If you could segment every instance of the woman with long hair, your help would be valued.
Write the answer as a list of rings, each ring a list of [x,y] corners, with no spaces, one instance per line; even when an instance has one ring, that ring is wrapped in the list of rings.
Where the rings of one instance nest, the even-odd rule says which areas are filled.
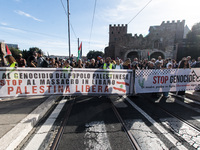
[[[14,67],[12,68],[17,67],[17,63],[15,59],[12,55],[7,55],[6,57],[5,55],[6,60],[7,60],[9,68],[10,67]]]

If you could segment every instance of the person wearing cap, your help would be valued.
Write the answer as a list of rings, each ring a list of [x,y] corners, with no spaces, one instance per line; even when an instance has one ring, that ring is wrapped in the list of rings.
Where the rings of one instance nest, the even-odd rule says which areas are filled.
[[[18,67],[23,67],[24,69],[26,65],[26,61],[23,57],[22,59],[22,55],[21,52],[18,56],[18,60],[17,58],[16,60],[18,64]]]
[[[5,56],[5,57],[8,63],[8,66],[11,67],[16,68],[17,67],[17,63],[15,59],[12,55],[9,55]]]

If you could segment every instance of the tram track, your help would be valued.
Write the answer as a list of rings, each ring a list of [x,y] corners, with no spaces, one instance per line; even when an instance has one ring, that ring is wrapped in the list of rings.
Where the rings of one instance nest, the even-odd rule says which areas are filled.
[[[130,101],[130,100],[122,105],[119,106],[117,102],[110,99],[112,98],[105,98],[100,97],[92,98],[91,97],[87,98],[80,97],[75,99],[68,99],[66,104],[63,109],[63,112],[60,117],[63,120],[60,120],[60,125],[58,129],[55,133],[49,145],[49,149],[53,150],[66,148],[66,144],[70,150],[72,149],[71,145],[73,145],[69,139],[74,139],[72,140],[77,142],[73,143],[83,147],[91,148],[91,144],[95,144],[96,142],[101,145],[101,140],[107,139],[111,149],[115,147],[113,144],[113,137],[117,132],[121,132],[124,134],[124,138],[130,146],[129,149],[133,149],[138,150],[143,149],[144,144],[141,145],[141,141],[138,141],[137,128],[130,128],[130,123],[128,119],[141,119],[144,125],[146,121],[141,118],[143,117],[137,117],[135,118],[130,115],[129,117],[125,117],[125,114],[129,114],[132,109],[130,106],[128,112],[125,107]],[[165,140],[169,140],[172,143],[166,147],[171,149],[174,145],[180,147],[177,149],[186,149],[188,148],[187,144],[181,145],[176,144],[181,142],[177,135],[174,137],[171,135],[165,133],[169,133],[165,129],[164,131],[165,126],[161,127],[157,121],[147,117],[147,120],[153,125],[155,129],[161,133],[160,137],[155,137],[162,142],[163,144]],[[193,126],[185,120],[177,115],[172,113],[164,108],[158,108],[169,116],[178,119],[200,133],[200,129],[196,126]],[[149,131],[142,127],[139,131],[144,132]],[[159,105],[154,103],[150,101],[155,107],[159,107]],[[134,112],[140,109],[135,106]],[[106,135],[102,139],[100,135]],[[94,141],[91,143],[87,143],[91,140]],[[96,130],[101,128],[105,128],[102,130]],[[133,106],[135,104],[129,104]],[[117,125],[119,127],[113,127]],[[148,130],[153,133],[153,131]],[[141,138],[143,138],[141,133]],[[127,98],[123,97],[127,100]],[[166,138],[163,140],[162,138]],[[80,141],[78,142],[78,138]]]
[[[174,113],[169,111],[161,106],[162,105],[156,104],[155,103],[156,107],[157,107],[164,112],[173,118],[175,119],[169,119],[172,120],[167,123],[163,123],[165,127],[167,127],[169,129],[176,135],[181,139],[186,141],[187,142],[192,146],[193,146],[193,147],[198,149],[200,147],[198,146],[200,143],[192,140],[193,138],[191,137],[194,137],[194,140],[197,136],[198,138],[200,134],[200,127],[199,127],[196,125],[190,122],[186,119],[185,119],[177,114]],[[175,123],[173,122],[176,120],[180,122],[179,124],[181,123],[186,129],[183,130],[189,130],[188,131],[188,133],[182,130],[184,129],[180,126],[180,129],[176,130],[175,128],[174,130],[174,125],[169,125],[169,122]],[[162,123],[165,120],[161,120]],[[189,137],[191,138],[188,138]]]
[[[180,95],[178,95],[174,93],[170,93],[168,94],[174,97],[179,99],[180,101],[184,101],[188,103],[188,104],[193,106],[198,107],[200,108],[200,101],[198,101],[194,99],[186,97],[187,96],[184,97]]]
[[[177,140],[182,141],[184,141],[194,148],[199,148],[199,140],[194,139],[198,139],[200,134],[200,129],[198,125],[200,123],[192,117],[192,113],[194,117],[195,116],[199,116],[197,111],[196,113],[194,109],[191,109],[189,113],[190,118],[186,117],[188,116],[183,113],[189,111],[190,108],[186,107],[183,105],[178,107],[179,103],[173,103],[177,100],[171,101],[171,100],[167,102],[167,99],[160,99],[158,100],[154,98],[145,99],[148,97],[144,97],[145,101],[146,102],[137,103],[137,107],[139,107],[143,110],[148,114],[154,118],[156,122],[160,123],[166,130],[168,130],[173,133],[174,137],[177,137]],[[173,105],[177,105],[178,110],[174,108],[177,108]],[[179,110],[181,107],[184,111]],[[170,105],[174,107],[173,108],[169,107]],[[161,114],[157,114],[158,111]],[[131,102],[130,99],[129,102]],[[148,107],[145,106],[149,105],[148,106]]]
[[[197,126],[189,122],[185,119],[179,116],[174,113],[171,112],[164,108],[159,105],[156,105],[156,107],[160,108],[160,109],[172,117],[175,118],[188,125],[192,128],[198,131],[200,135],[200,127]]]
[[[132,134],[128,129],[126,126],[126,125],[119,113],[116,108],[112,101],[109,102],[111,102],[111,106],[113,111],[121,124],[129,139],[132,144],[132,145],[135,150],[141,150],[140,146],[139,145],[136,140]]]
[[[69,128],[69,124],[67,124],[71,122],[68,120],[72,117],[74,112],[77,112],[73,109],[76,107],[75,104],[75,102],[77,106],[78,102],[80,104],[81,102],[75,99],[70,100],[67,102],[70,102],[66,108],[65,106],[66,111],[62,118],[64,118],[60,125],[60,126],[50,147],[50,150],[62,149],[60,145],[60,142],[64,140],[66,138],[63,138],[65,130],[67,129],[64,129],[68,126]],[[125,140],[130,142],[130,146],[132,146],[131,150],[132,149],[137,150],[141,150],[141,149],[137,143],[133,136],[128,129],[125,124],[114,105],[113,103],[108,101],[106,101],[107,105],[108,106],[110,107],[110,111],[114,111],[113,112],[111,116],[115,116],[117,118],[114,120],[118,120],[118,126],[121,126],[122,133],[127,133],[123,135],[128,138]],[[92,124],[96,122],[92,122],[90,123],[86,123],[84,131],[86,132],[85,138],[92,138],[88,136],[89,132],[90,132],[97,135],[100,134],[106,134],[105,131],[101,131],[100,132],[95,130],[93,131],[92,126],[93,126]],[[101,120],[103,121],[99,121],[100,123],[107,122],[106,120]],[[112,132],[108,131],[106,131],[108,134],[112,134]],[[113,132],[118,132],[121,130],[117,130]],[[100,139],[95,139],[93,140],[97,141]],[[72,134],[73,133],[72,131],[68,134]],[[98,128],[98,126],[97,126],[93,128]],[[84,100],[83,100],[83,101],[87,102]],[[111,106],[108,105],[112,104],[111,105]],[[111,140],[113,139],[108,139]],[[104,142],[106,141],[101,141]],[[111,146],[110,148],[112,149]],[[103,140],[105,140],[104,138]],[[85,142],[84,143],[85,145]]]
[[[56,150],[57,149],[63,133],[64,129],[65,126],[68,120],[73,106],[75,101],[75,99],[71,99],[71,101],[68,107],[67,106],[67,111],[65,112],[64,119],[61,124],[59,129],[54,140],[53,141],[52,146],[51,144],[50,150]]]

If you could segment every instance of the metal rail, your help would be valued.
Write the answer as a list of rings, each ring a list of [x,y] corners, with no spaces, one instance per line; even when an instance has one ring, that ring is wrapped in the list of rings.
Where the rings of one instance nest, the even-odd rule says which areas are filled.
[[[67,106],[67,110],[65,114],[64,119],[62,123],[60,129],[59,127],[58,133],[57,133],[55,138],[53,142],[51,148],[50,146],[50,150],[56,150],[57,149],[61,138],[63,134],[64,128],[64,127],[66,124],[69,118],[73,105],[75,100],[74,99],[72,100],[71,101],[68,107]]]
[[[199,132],[200,132],[200,128],[192,124],[181,117],[171,112],[170,112],[164,108],[159,105],[154,105],[157,107],[158,107],[163,111],[169,115],[180,120],[182,122],[183,122],[193,128]],[[155,104],[155,103],[154,102],[154,104]]]
[[[126,125],[119,113],[111,100],[110,100],[112,108],[115,114],[119,121],[122,125],[122,126],[130,141],[132,145],[135,150],[141,150],[140,146],[139,145],[132,134],[131,133],[126,126]]]

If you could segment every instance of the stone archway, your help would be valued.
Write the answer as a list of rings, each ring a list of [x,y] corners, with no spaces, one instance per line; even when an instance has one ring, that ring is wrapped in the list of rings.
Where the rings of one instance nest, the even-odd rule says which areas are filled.
[[[162,59],[165,59],[165,56],[163,52],[157,51],[158,52],[154,52],[150,55],[150,59],[154,58],[157,59],[159,55],[160,57],[161,55]]]
[[[130,50],[126,52],[125,55],[125,59],[124,60],[128,58],[132,59],[131,60],[132,62],[135,57],[139,58],[139,56],[138,51],[134,50]]]

